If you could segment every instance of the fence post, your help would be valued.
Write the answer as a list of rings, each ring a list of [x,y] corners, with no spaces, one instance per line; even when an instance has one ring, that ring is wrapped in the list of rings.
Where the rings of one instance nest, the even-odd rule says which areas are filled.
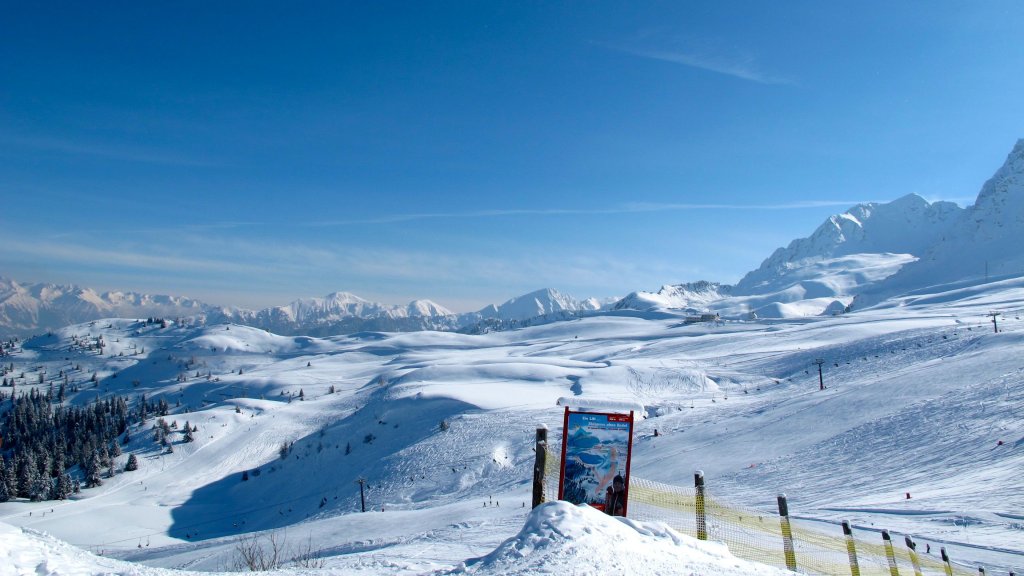
[[[852,576],[860,576],[860,573],[855,544],[850,523],[845,520],[841,522],[845,538]]]
[[[694,475],[694,480],[696,493],[695,500],[696,520],[697,540],[707,540],[706,508],[705,497],[705,483],[703,471],[697,470]]]
[[[797,566],[794,545],[788,510],[787,496],[783,493],[778,495],[777,499],[784,547],[784,552],[787,568],[791,571],[797,571]]]
[[[941,547],[940,550],[942,560],[944,564],[944,569],[946,576],[953,576],[953,571],[949,557],[947,554],[945,547]]]
[[[544,494],[546,475],[547,437],[547,427],[543,426],[536,428],[535,458],[532,507],[535,508],[545,501]]]
[[[915,575],[916,576],[923,576],[921,570],[919,558],[916,549],[916,544],[909,535],[905,537],[905,542],[908,549]]]
[[[900,576],[896,562],[895,554],[888,530],[882,530],[882,538],[883,538],[886,555],[890,570],[890,576]]]

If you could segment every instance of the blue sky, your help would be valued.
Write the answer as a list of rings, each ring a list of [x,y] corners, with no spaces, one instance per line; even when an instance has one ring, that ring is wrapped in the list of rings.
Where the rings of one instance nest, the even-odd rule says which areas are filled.
[[[43,281],[194,296],[213,303],[260,307],[341,290],[390,304],[427,297],[459,312],[547,286],[581,297],[604,297],[700,279],[734,282],[791,239],[808,235],[827,217],[862,201],[889,201],[908,193],[969,204],[1024,131],[1024,5],[1019,2],[796,2],[542,2],[340,2],[8,3],[0,28],[0,273],[26,283]]]

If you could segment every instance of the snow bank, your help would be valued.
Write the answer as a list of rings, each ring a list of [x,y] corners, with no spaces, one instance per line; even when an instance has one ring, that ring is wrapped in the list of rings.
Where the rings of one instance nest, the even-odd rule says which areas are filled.
[[[183,573],[167,570],[147,567],[97,556],[72,546],[44,533],[16,528],[0,522],[0,574],[59,576],[105,574],[142,575],[159,576]]]
[[[440,574],[480,574],[531,575],[540,573],[585,575],[628,574],[635,576],[666,574],[699,574],[704,576],[783,575],[784,571],[734,558],[723,544],[700,541],[677,533],[661,523],[644,523],[608,516],[586,505],[576,506],[563,502],[550,502],[540,506],[529,515],[521,531],[484,557],[467,560],[455,568]],[[98,574],[129,574],[143,576],[189,575],[201,573],[155,568],[101,557],[71,546],[44,533],[18,529],[0,522],[0,565],[4,574],[43,574],[55,576]],[[328,568],[319,570],[287,570],[278,573],[301,573],[334,574],[334,570]]]
[[[531,513],[519,534],[503,543],[493,552],[484,557],[467,561],[447,574],[482,574],[527,575],[542,573],[587,575],[630,574],[634,576],[663,574],[740,575],[774,575],[785,573],[772,567],[752,563],[733,557],[724,545],[700,541],[677,533],[660,523],[643,523],[609,516],[585,505],[576,506],[563,502],[550,502],[540,506]]]

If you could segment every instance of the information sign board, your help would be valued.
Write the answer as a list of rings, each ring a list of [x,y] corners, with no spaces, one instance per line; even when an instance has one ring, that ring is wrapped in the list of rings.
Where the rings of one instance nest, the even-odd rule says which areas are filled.
[[[584,503],[612,515],[625,516],[628,508],[628,493],[633,424],[633,411],[628,414],[572,411],[567,407],[565,413],[559,486],[559,499],[576,504]]]

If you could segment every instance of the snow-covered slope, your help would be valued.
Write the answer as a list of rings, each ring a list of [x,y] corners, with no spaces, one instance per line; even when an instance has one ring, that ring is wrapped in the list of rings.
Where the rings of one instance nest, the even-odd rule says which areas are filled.
[[[69,326],[25,343],[4,360],[20,391],[47,386],[63,370],[79,388],[68,401],[82,405],[113,393],[168,400],[168,419],[197,427],[194,443],[183,443],[175,431],[173,454],[155,445],[150,423],[134,428],[124,451],[138,455],[140,470],[119,474],[65,502],[2,502],[0,522],[42,531],[105,556],[166,568],[219,571],[231,565],[240,536],[289,535],[291,548],[310,537],[333,573],[416,574],[438,571],[536,570],[575,561],[582,574],[611,560],[593,551],[606,537],[633,538],[569,512],[551,513],[571,520],[570,526],[528,514],[534,427],[545,423],[556,440],[563,416],[556,399],[575,395],[642,404],[648,417],[637,424],[632,474],[677,486],[691,486],[693,469],[703,469],[714,495],[771,514],[776,493],[786,491],[801,522],[826,523],[842,519],[917,535],[919,542],[946,546],[958,560],[1019,569],[1019,510],[1024,507],[1019,471],[1024,464],[1024,428],[1016,415],[1024,406],[1024,367],[1017,352],[1024,341],[1024,280],[1012,279],[940,292],[918,292],[854,314],[789,321],[685,324],[685,313],[631,314],[617,312],[484,335],[433,332],[367,333],[325,339],[277,335],[238,325],[188,327],[114,319]],[[678,543],[658,538],[636,543],[672,556]],[[102,356],[73,344],[102,336],[106,344]],[[36,543],[23,554],[49,558],[51,543]],[[358,513],[360,477],[365,478],[368,514]],[[826,390],[819,392],[815,358],[823,358]],[[994,334],[986,312],[1000,309],[1000,333]],[[563,540],[537,529],[550,521],[567,537]],[[514,565],[512,550],[532,551]]]

